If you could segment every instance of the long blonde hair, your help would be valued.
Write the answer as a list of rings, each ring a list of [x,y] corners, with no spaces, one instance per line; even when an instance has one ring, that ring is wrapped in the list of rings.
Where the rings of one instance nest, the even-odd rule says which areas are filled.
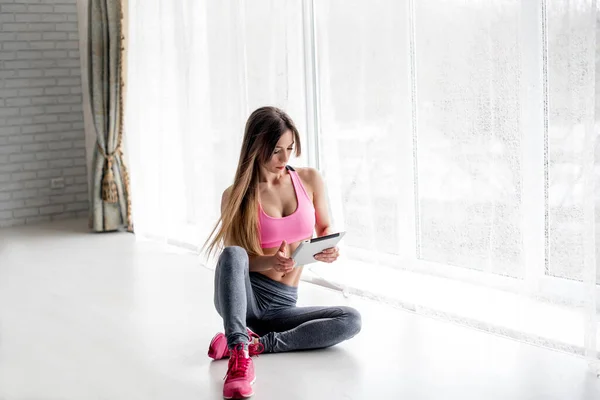
[[[294,136],[295,148],[295,156],[301,156],[301,148],[298,130],[290,117],[283,111],[274,107],[262,107],[253,112],[246,123],[243,141],[234,180],[228,200],[223,206],[223,211],[205,243],[203,249],[207,248],[209,256],[224,246],[235,245],[242,247],[251,255],[263,255],[260,241],[258,211],[258,197],[259,167],[269,161],[280,138],[286,131],[290,130]]]

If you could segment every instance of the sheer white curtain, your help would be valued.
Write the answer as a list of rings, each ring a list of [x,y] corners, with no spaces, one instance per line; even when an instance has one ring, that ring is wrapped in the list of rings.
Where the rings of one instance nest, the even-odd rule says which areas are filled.
[[[135,234],[197,249],[204,241],[218,216],[222,191],[232,183],[246,119],[256,107],[272,105],[285,109],[295,121],[301,132],[305,132],[305,100],[302,23],[302,5],[300,1],[230,1],[222,2],[194,0],[130,0],[130,28],[127,114],[127,139],[130,155]]]
[[[594,100],[600,70],[596,64],[597,4],[592,0],[530,1],[526,0],[456,1],[426,0],[287,1],[131,0],[127,113],[127,136],[130,155],[134,225],[137,234],[198,249],[217,218],[221,193],[233,178],[245,120],[254,108],[268,104],[284,107],[298,124],[306,148],[319,150],[291,163],[319,167],[327,183],[335,228],[346,231],[341,262],[331,265],[314,265],[310,269],[329,283],[416,310],[528,341],[587,356],[596,366],[598,346],[598,271],[596,252],[597,163],[598,105]]]

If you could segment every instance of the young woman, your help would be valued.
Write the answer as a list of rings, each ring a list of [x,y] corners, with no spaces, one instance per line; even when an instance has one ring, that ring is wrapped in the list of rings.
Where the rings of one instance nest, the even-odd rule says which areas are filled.
[[[254,394],[251,385],[256,377],[250,356],[265,352],[271,353],[322,348],[334,345],[355,336],[361,330],[361,316],[355,309],[348,307],[296,307],[297,289],[302,272],[302,266],[295,265],[290,256],[302,240],[313,237],[313,232],[318,237],[332,233],[324,184],[319,172],[311,168],[294,168],[287,165],[292,153],[299,157],[301,149],[298,131],[290,117],[282,110],[272,107],[263,107],[253,112],[247,121],[238,165],[233,184],[223,192],[221,204],[221,216],[207,242],[209,254],[224,245],[216,266],[214,298],[215,307],[223,319],[225,334],[219,332],[210,343],[208,355],[214,359],[230,357],[223,392],[225,398],[245,398]],[[337,247],[325,250],[314,257],[327,264],[337,260],[339,252]]]

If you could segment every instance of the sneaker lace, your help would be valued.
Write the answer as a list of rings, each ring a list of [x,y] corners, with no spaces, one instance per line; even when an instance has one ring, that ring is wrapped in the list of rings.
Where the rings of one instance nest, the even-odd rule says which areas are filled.
[[[232,379],[237,378],[242,378],[246,376],[248,372],[248,368],[250,363],[250,357],[246,358],[244,352],[243,344],[241,344],[231,351],[228,368],[227,372],[224,379],[228,378],[228,377]]]

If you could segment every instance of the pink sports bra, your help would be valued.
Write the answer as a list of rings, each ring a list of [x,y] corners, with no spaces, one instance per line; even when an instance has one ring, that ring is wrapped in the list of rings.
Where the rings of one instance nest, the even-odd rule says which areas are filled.
[[[281,242],[285,239],[288,244],[312,237],[316,220],[315,211],[313,204],[295,170],[289,166],[285,166],[291,177],[297,201],[297,209],[290,215],[280,218],[276,218],[266,215],[259,201],[259,226],[261,245],[262,248],[272,248],[280,246]]]

